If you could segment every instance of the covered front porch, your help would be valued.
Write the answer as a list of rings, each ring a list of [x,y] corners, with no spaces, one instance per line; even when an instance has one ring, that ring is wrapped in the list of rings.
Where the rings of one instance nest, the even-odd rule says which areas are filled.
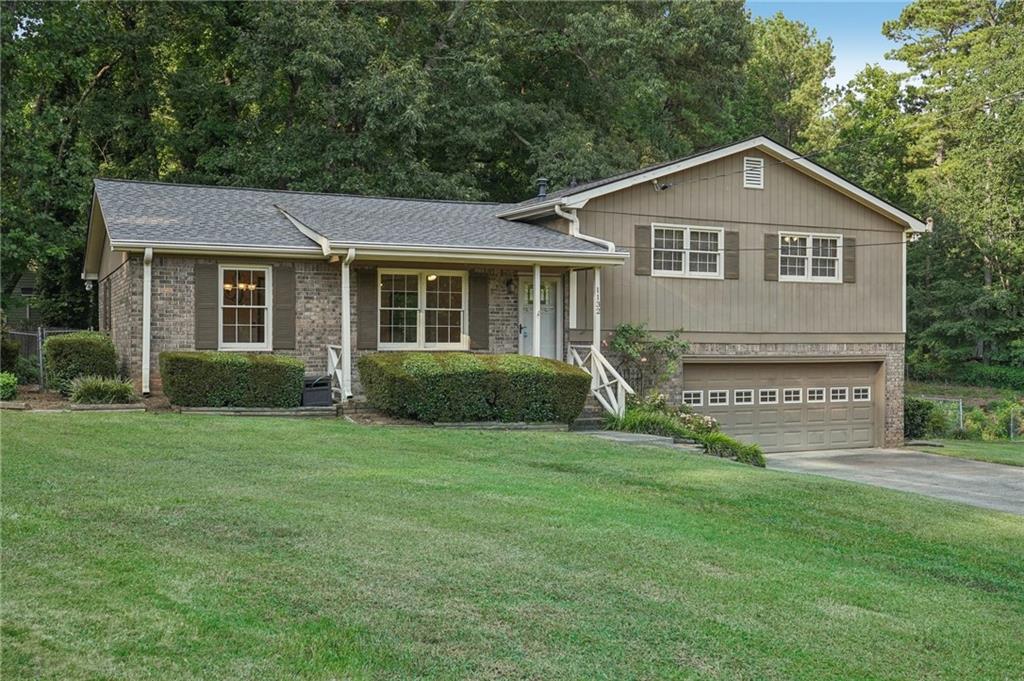
[[[580,366],[592,376],[592,394],[607,412],[621,415],[630,388],[600,351],[601,325],[601,273],[605,267],[619,265],[625,255],[611,250],[582,257],[563,253],[467,254],[440,253],[428,258],[421,252],[398,258],[394,248],[384,252],[352,248],[329,256],[340,269],[342,307],[340,343],[326,346],[327,364],[336,400],[347,401],[362,394],[356,361],[363,353],[398,351],[454,351],[484,353],[513,353],[552,358]],[[590,300],[595,321],[591,343],[570,343],[571,330],[577,328],[578,301]],[[578,288],[582,271],[592,271],[590,290],[582,295]]]

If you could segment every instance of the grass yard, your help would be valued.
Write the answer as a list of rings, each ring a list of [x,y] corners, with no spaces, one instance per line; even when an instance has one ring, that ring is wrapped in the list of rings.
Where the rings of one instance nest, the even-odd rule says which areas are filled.
[[[1024,522],[1023,518],[814,476],[789,475],[660,449],[632,448],[573,435],[363,427],[342,422],[159,415],[2,414],[3,678],[383,678],[1018,679],[1024,666]]]
[[[1024,440],[1013,441],[939,440],[944,445],[940,447],[914,446],[913,448],[919,451],[966,459],[1024,467]]]
[[[1003,388],[962,385],[956,384],[907,380],[905,384],[905,392],[908,396],[921,397],[932,397],[959,398],[964,400],[966,406],[978,406],[1002,399],[1012,399],[1020,396],[1020,392]]]

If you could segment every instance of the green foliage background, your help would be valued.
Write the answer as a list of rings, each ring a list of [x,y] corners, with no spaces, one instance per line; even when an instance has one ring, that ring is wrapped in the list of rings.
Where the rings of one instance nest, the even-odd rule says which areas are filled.
[[[767,133],[910,210],[935,219],[936,232],[910,247],[910,346],[913,359],[950,364],[973,358],[1000,363],[1024,364],[1024,165],[1022,10],[1018,0],[917,0],[883,28],[911,70],[897,75],[869,66],[844,88],[831,89],[832,46],[808,28],[781,15],[752,21],[741,2],[575,3],[329,3],[125,2],[59,3],[10,0],[0,4],[2,145],[0,294],[6,307],[16,294],[17,279],[29,268],[37,270],[46,323],[84,327],[94,315],[79,278],[92,177],[100,176],[321,191],[508,201],[526,198],[537,175],[546,175],[557,186],[604,176],[758,133]]]

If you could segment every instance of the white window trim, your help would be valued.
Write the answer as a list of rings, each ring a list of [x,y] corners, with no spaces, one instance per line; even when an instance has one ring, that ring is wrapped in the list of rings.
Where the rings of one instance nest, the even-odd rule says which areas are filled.
[[[784,404],[799,404],[803,402],[803,390],[800,388],[782,388],[782,399]],[[795,390],[797,394],[796,400],[789,399],[785,394],[789,391],[793,391]]]
[[[729,406],[729,390],[726,389],[722,390],[708,390],[708,406]],[[720,396],[724,395],[724,401],[714,402],[712,400],[712,395],[714,394]]]
[[[827,389],[822,387],[816,388],[807,388],[807,403],[825,403],[827,399],[828,393]],[[820,390],[822,395],[821,399],[811,399],[811,390]]]
[[[687,225],[667,223],[652,223],[650,236],[651,242],[651,276],[662,277],[705,279],[719,280],[724,279],[724,228],[698,225]],[[718,234],[718,271],[714,273],[691,273],[689,268],[690,242],[690,230],[714,232]],[[682,271],[656,269],[654,263],[654,255],[656,250],[675,250],[673,249],[655,249],[655,229],[666,229],[684,232],[683,267]],[[697,251],[705,253],[711,253],[711,251]]]
[[[682,393],[682,400],[683,404],[693,407],[703,407],[703,391],[699,390],[684,390]],[[688,396],[696,395],[696,402],[687,402]]]
[[[779,404],[779,388],[762,388],[757,391],[758,404],[772,405]],[[767,392],[770,391],[774,393],[774,398],[770,400],[762,400],[762,392]]]
[[[738,406],[755,405],[756,393],[754,389],[735,389],[733,392],[733,405]],[[743,401],[741,402],[737,396],[737,393],[749,394],[749,401]]]
[[[270,351],[273,347],[272,331],[273,327],[273,267],[268,265],[234,264],[219,264],[218,269],[218,350],[247,352],[258,351]],[[225,270],[254,270],[266,272],[265,305],[265,341],[261,343],[226,343],[223,338],[224,274]]]
[[[760,157],[743,157],[743,187],[746,189],[756,189],[763,190],[764,188],[765,172],[765,160]],[[747,167],[749,162],[752,161],[757,162],[760,167],[760,183],[749,183],[747,177]]]
[[[777,236],[778,254],[777,273],[780,282],[800,282],[841,284],[843,280],[843,239],[842,234],[812,233],[785,231],[780,231]],[[817,277],[811,276],[812,266],[812,242],[813,238],[837,239],[836,277]],[[782,237],[802,237],[807,239],[807,253],[803,258],[805,262],[805,276],[782,275]],[[788,257],[798,257],[796,256],[784,256]]]
[[[829,389],[829,402],[844,403],[849,401],[849,388],[843,387],[834,387]],[[833,396],[833,392],[838,390],[842,390],[844,395],[842,399],[835,399]]]
[[[468,321],[468,271],[450,270],[388,268],[377,268],[377,349],[383,351],[434,350],[469,350]],[[389,274],[416,275],[418,280],[416,317],[417,321],[417,343],[385,343],[380,340],[380,296],[382,276]],[[462,339],[460,343],[425,343],[426,284],[426,278],[430,274],[441,276],[457,276],[462,278],[462,326],[460,335]]]
[[[851,395],[852,401],[857,402],[871,402],[871,386],[857,386],[851,389]],[[867,396],[859,399],[856,395],[858,390],[867,390]]]

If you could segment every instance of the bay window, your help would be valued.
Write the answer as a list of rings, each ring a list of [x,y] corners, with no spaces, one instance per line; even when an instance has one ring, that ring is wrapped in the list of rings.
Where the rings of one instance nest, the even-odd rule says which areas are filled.
[[[671,276],[705,278],[722,278],[722,266],[723,230],[718,228],[667,225],[653,224],[652,229],[652,273],[657,276]]]
[[[466,332],[467,277],[466,272],[398,270],[379,270],[379,308],[378,339],[380,349],[468,349]]]
[[[219,308],[219,348],[225,350],[271,350],[270,330],[271,300],[271,268],[266,266],[220,266],[221,294]]]

